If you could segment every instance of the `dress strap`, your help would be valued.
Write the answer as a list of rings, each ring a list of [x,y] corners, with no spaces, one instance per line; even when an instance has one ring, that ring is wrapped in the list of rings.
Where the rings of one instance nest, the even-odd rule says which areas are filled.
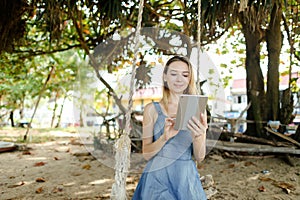
[[[159,115],[163,114],[162,109],[161,111],[161,107],[159,103],[160,102],[153,102],[154,105],[156,110],[157,111]]]

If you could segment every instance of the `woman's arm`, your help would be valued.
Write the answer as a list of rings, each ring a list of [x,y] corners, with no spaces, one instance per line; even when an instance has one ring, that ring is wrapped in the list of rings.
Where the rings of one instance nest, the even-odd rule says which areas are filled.
[[[195,158],[197,162],[200,162],[204,160],[206,152],[206,131],[208,127],[207,122],[207,117],[206,112],[204,115],[202,113],[200,117],[200,122],[196,117],[192,117],[188,124],[188,128],[191,130],[193,139],[193,153]]]
[[[166,118],[165,120],[164,133],[160,136],[161,137],[154,142],[153,143],[154,125],[154,124],[157,119],[158,115],[153,104],[154,103],[150,103],[145,106],[143,117],[143,147],[142,145],[143,151],[143,155],[146,160],[150,159],[157,154],[169,139],[175,136],[178,132],[179,131],[174,130],[174,120],[170,118]]]
[[[197,162],[199,163],[204,160],[206,152],[206,134],[206,133],[199,136],[194,138],[193,141],[193,148],[194,156]]]
[[[142,149],[144,158],[147,160],[151,159],[158,151],[162,148],[166,141],[164,133],[157,141],[153,142],[153,138],[154,124],[158,116],[153,103],[150,103],[145,106],[143,117],[143,142]]]

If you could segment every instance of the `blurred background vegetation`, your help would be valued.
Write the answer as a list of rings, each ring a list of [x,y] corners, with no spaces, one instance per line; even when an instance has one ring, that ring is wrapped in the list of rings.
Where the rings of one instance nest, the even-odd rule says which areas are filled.
[[[52,114],[47,122],[50,127],[57,127],[64,126],[61,121],[61,117],[65,102],[72,101],[74,91],[93,89],[92,87],[82,87],[91,84],[90,77],[80,77],[96,71],[101,71],[99,81],[105,86],[97,92],[98,105],[103,105],[105,109],[95,106],[95,112],[103,116],[108,113],[108,104],[115,104],[123,114],[127,108],[122,105],[120,97],[106,79],[112,73],[117,74],[130,65],[130,61],[133,55],[128,42],[128,49],[122,45],[115,60],[103,64],[97,68],[90,63],[89,56],[94,54],[98,46],[103,44],[116,34],[121,34],[129,35],[137,24],[138,8],[139,2],[135,0],[78,0],[2,0],[0,4],[0,94],[1,124],[10,126],[25,125],[22,121],[28,122],[33,115],[25,116],[25,110],[34,110],[41,101],[44,105],[52,101]],[[234,68],[241,67],[246,69],[247,98],[251,105],[247,111],[247,127],[246,134],[259,137],[269,137],[263,128],[269,120],[278,120],[283,124],[288,124],[292,121],[295,104],[294,96],[299,96],[299,89],[296,83],[299,76],[291,77],[292,72],[299,66],[300,4],[298,0],[226,0],[222,1],[210,0],[201,2],[201,16],[198,16],[198,1],[190,0],[145,0],[142,27],[154,27],[179,32],[189,37],[193,42],[197,43],[197,33],[201,31],[201,49],[220,55],[225,55],[231,52],[241,56],[232,59],[230,63],[221,63],[219,67],[231,72]],[[151,64],[140,54],[139,60],[141,64],[140,73],[147,76],[136,76],[143,89],[148,82]],[[289,86],[281,93],[279,86],[280,77],[281,73],[289,75]],[[147,54],[168,55],[177,52],[158,49],[143,53]],[[223,82],[225,86],[234,75],[230,74],[223,75]],[[90,99],[80,96],[78,103],[83,106]],[[283,54],[288,56],[288,63],[282,63],[280,58]],[[262,61],[267,69],[266,76],[262,71]],[[76,125],[85,126],[84,122],[80,119]],[[286,70],[280,72],[279,65],[284,65]],[[201,30],[197,25],[199,18],[201,22]],[[122,56],[126,49],[128,56]],[[101,51],[105,56],[105,47]],[[81,86],[77,86],[80,79]],[[216,43],[217,47],[211,48]]]

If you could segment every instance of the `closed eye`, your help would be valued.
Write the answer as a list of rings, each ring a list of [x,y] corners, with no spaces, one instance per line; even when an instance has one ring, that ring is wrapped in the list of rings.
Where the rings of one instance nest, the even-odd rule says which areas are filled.
[[[189,73],[184,73],[183,76],[185,77],[189,77]]]

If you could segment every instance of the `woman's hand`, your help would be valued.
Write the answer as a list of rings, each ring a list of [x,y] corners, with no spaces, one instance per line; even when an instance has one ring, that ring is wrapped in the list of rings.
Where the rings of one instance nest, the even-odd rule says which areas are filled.
[[[200,114],[200,120],[199,120],[194,116],[190,119],[187,126],[191,131],[192,136],[194,145],[193,146],[193,154],[197,162],[201,162],[205,157],[206,151],[206,131],[208,127],[207,122],[207,118],[206,113],[204,114]]]
[[[198,137],[206,134],[206,131],[208,127],[207,122],[207,118],[206,114],[202,114],[201,112],[200,116],[200,120],[198,120],[194,115],[189,121],[187,126],[191,131],[194,139]]]
[[[164,131],[165,141],[167,141],[171,138],[175,136],[179,131],[174,129],[175,122],[174,118],[166,118],[165,120],[165,124]]]

